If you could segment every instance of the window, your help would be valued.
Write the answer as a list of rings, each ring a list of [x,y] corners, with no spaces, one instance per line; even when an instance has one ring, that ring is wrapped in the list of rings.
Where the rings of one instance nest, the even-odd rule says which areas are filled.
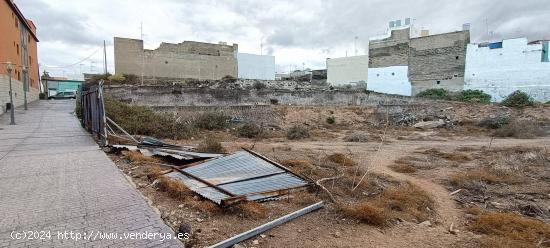
[[[393,72],[390,74],[393,76],[395,76],[395,73]]]
[[[29,65],[32,65],[32,56],[29,56]]]
[[[456,60],[459,60],[459,56],[456,56]]]
[[[19,24],[18,26],[18,21],[19,20],[15,19],[15,27],[18,28]]]
[[[436,84],[440,84],[442,82],[438,80],[436,83]]]
[[[16,47],[17,55],[19,55],[19,46],[17,43]]]

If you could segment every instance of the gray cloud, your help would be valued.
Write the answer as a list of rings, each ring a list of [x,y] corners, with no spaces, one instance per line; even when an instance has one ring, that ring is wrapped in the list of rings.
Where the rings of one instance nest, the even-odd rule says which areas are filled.
[[[527,36],[530,40],[550,38],[550,18],[546,17],[550,10],[550,4],[545,0],[502,1],[498,0],[461,1],[453,0],[426,0],[391,2],[380,0],[312,0],[293,1],[289,0],[225,0],[215,1],[193,0],[163,0],[151,1],[99,0],[79,3],[67,0],[17,0],[18,4],[25,15],[37,24],[39,39],[50,48],[57,43],[63,44],[63,49],[39,50],[44,64],[53,64],[52,58],[57,57],[55,63],[61,63],[58,58],[66,58],[68,64],[83,58],[86,54],[74,53],[83,48],[99,45],[103,39],[111,41],[113,36],[124,36],[139,37],[139,22],[144,21],[147,44],[158,44],[162,41],[179,42],[186,40],[195,40],[211,42],[223,41],[239,43],[239,48],[246,52],[258,52],[260,42],[264,42],[264,52],[277,56],[277,61],[283,61],[282,68],[305,61],[310,66],[323,66],[326,57],[343,56],[344,50],[351,52],[355,36],[359,37],[358,50],[364,51],[369,37],[383,34],[390,19],[415,18],[417,25],[430,29],[433,34],[458,30],[463,23],[472,23],[472,42]],[[59,56],[55,53],[67,53]]]

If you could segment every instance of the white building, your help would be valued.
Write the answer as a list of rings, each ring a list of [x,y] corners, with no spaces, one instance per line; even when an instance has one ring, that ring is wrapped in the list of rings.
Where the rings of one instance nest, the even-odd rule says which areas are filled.
[[[243,53],[237,53],[238,67],[238,78],[249,79],[271,80],[275,80],[275,73],[276,69],[275,62],[275,57],[268,55],[259,55]]]
[[[516,90],[520,90],[527,93],[532,96],[535,100],[545,102],[550,100],[550,62],[548,62],[548,41],[532,43],[528,44],[527,38],[520,38],[516,39],[511,39],[500,42],[487,44],[469,44],[467,48],[465,76],[465,89],[475,89],[482,90],[486,93],[491,95],[493,101],[500,101],[507,96]]]
[[[395,94],[407,96],[411,96],[412,92],[412,87],[408,77],[408,66],[388,66],[390,67],[372,68],[368,69],[369,78],[367,82],[367,90],[382,93],[391,94]]]
[[[363,55],[359,56],[353,56],[349,57],[335,58],[327,59],[327,82],[335,86],[349,85],[358,84],[365,84],[368,79],[368,73],[369,59],[368,55]]]

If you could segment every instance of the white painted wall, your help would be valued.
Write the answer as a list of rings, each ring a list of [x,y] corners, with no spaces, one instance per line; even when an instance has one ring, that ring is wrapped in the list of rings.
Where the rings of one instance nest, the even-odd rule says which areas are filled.
[[[367,89],[372,91],[382,93],[403,95],[407,96],[411,96],[412,88],[411,84],[408,78],[408,66],[389,66],[391,67],[373,68],[369,68],[368,71],[369,77],[367,83]]]
[[[275,57],[267,55],[259,55],[243,53],[237,53],[238,67],[238,78],[249,79],[271,80],[275,80],[275,73],[276,69],[275,62]]]
[[[369,59],[368,55],[362,55],[360,56],[353,56],[349,57],[335,58],[327,59],[327,82],[333,85],[337,86],[353,84],[358,83],[366,83],[368,79],[368,71]]]
[[[491,49],[487,47],[480,47],[476,44],[469,44],[467,48],[465,76],[465,89],[479,89],[491,95],[493,101],[501,101],[507,96],[516,90],[521,90],[531,95],[535,100],[545,102],[550,100],[550,62],[542,62],[542,44],[538,44],[528,45],[526,38],[503,40],[503,48],[497,49]]]

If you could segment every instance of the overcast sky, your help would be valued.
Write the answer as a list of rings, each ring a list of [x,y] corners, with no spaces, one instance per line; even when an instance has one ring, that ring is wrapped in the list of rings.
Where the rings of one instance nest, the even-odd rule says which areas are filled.
[[[527,36],[529,40],[550,39],[550,2],[546,0],[429,0],[403,1],[371,0],[293,0],[229,0],[225,1],[201,0],[14,0],[24,15],[33,20],[38,29],[39,47],[39,62],[42,66],[41,71],[46,70],[57,76],[86,72],[102,72],[102,41],[106,39],[109,72],[114,72],[113,59],[113,36],[140,38],[140,25],[142,21],[146,49],[155,49],[162,42],[178,43],[187,40],[216,43],[220,41],[239,44],[239,52],[260,54],[260,44],[263,43],[263,53],[276,56],[278,72],[305,68],[324,68],[326,58],[342,57],[354,54],[354,37],[358,36],[357,45],[358,55],[365,54],[369,37],[384,34],[390,20],[412,17],[416,26],[429,29],[431,34],[460,30],[463,23],[471,23],[472,42]]]

